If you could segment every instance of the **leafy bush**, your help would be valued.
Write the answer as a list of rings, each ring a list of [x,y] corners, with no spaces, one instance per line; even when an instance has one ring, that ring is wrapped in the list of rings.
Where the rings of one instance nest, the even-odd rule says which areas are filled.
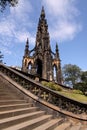
[[[58,85],[54,84],[53,88],[54,86],[54,90],[58,91],[62,91],[62,88]]]
[[[84,93],[80,90],[73,90],[73,93],[78,94],[82,94]]]
[[[87,96],[87,91],[83,93],[85,94],[83,95]]]
[[[58,85],[52,82],[41,81],[43,82],[41,83],[45,86],[46,86],[51,89],[57,91],[62,91],[62,88]]]
[[[47,86],[48,82],[44,81],[42,81],[41,84],[45,86]]]
[[[77,91],[78,90],[82,91],[84,95],[87,95],[86,92],[87,94],[87,83],[78,83],[74,85],[74,87]]]

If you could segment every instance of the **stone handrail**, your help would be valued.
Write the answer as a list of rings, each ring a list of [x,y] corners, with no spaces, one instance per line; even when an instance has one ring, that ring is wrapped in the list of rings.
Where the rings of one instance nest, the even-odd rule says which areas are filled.
[[[74,113],[75,114],[87,114],[87,104],[85,103],[80,102],[69,98],[60,94],[59,94],[56,92],[40,84],[29,78],[10,68],[5,66],[6,65],[0,64],[0,71],[9,77],[13,80],[15,81],[22,86],[28,90],[32,93],[36,95],[36,97],[37,95],[39,99],[42,99],[54,105],[59,107],[62,111],[63,110]]]
[[[24,72],[13,67],[10,68],[12,69],[30,78],[34,80],[37,78],[39,78],[40,83],[42,81],[50,82],[49,81],[49,80],[44,79],[37,75],[33,75],[29,73]],[[68,86],[62,85],[64,84],[59,84],[55,82],[55,84],[59,85],[63,88],[68,90],[72,90],[72,88]]]

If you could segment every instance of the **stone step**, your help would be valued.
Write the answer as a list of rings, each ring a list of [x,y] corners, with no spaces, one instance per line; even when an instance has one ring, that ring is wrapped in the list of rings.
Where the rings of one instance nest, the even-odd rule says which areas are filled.
[[[5,83],[3,77],[1,81],[0,79],[0,130],[87,130],[87,126],[83,126],[81,123],[82,122],[78,123],[77,122],[73,123],[75,121],[74,119],[72,123],[69,119],[69,123],[65,118],[63,119],[63,116],[58,118],[58,117],[54,119],[52,115],[48,115],[44,112],[46,111],[42,111],[37,107],[33,107],[36,106],[31,103],[27,103],[27,101],[21,99],[25,99],[24,93],[22,98],[21,94],[17,95],[19,93],[19,89],[18,92],[16,87],[16,89],[12,86],[11,88],[10,84],[11,83],[5,80]],[[65,122],[64,120],[65,119]]]
[[[16,125],[14,125],[3,130],[31,130],[49,121],[52,117],[52,115],[43,115],[43,116],[30,120],[29,120],[25,122],[20,123]],[[38,129],[37,128],[37,130],[38,130]]]
[[[7,87],[0,88],[0,92],[14,92],[14,90],[10,87],[7,86]]]
[[[0,100],[8,100],[13,99],[14,100],[18,100],[18,97],[0,97]]]
[[[9,127],[13,125],[18,125],[16,124],[22,123],[26,121],[33,120],[36,118],[36,120],[39,116],[41,119],[41,115],[42,116],[46,113],[43,111],[36,111],[38,112],[34,112],[27,114],[20,115],[12,117],[6,119],[2,119],[0,122],[0,129],[3,129]]]
[[[0,95],[0,99],[3,98],[3,99],[6,98],[8,99],[11,98],[9,99],[14,98],[19,98],[15,95],[10,94],[6,94],[4,95]]]
[[[31,103],[24,103],[22,104],[16,104],[8,105],[4,105],[0,106],[0,111],[5,111],[14,109],[18,109],[23,108],[32,107],[34,105]]]
[[[8,90],[9,91],[5,90],[0,90],[0,95],[3,94],[8,94],[9,96],[9,94],[13,95],[15,93],[12,93]]]
[[[81,130],[87,130],[87,121],[83,126],[83,123],[80,129]]]
[[[3,105],[17,104],[26,103],[26,101],[24,100],[1,100],[0,98],[0,106]]]
[[[0,96],[5,95],[9,95],[10,93],[11,96],[15,96],[15,93],[11,92],[13,93],[6,91],[0,91]],[[17,96],[17,95],[16,94],[16,96]]]
[[[0,97],[0,100],[6,100],[7,99],[8,100],[13,99],[14,100],[18,100],[18,97]]]
[[[32,130],[41,130],[43,127],[43,130],[52,130],[58,125],[63,122],[63,121],[62,117],[61,119],[52,119],[49,121],[39,126]]]
[[[6,93],[7,95],[11,94],[9,91],[6,91],[6,90],[0,90],[0,97],[1,95],[5,95]],[[13,94],[13,93],[12,94]]]
[[[5,87],[3,87],[1,88],[0,86],[0,91],[9,91],[9,89]]]
[[[2,94],[4,95],[0,95],[0,98],[11,98],[15,96],[13,94],[13,96],[9,94]],[[17,97],[16,96],[16,98],[17,98]]]
[[[71,123],[69,122],[61,122],[63,123],[59,125],[53,130],[66,130],[68,127],[69,129],[70,130]],[[75,128],[74,130],[76,130]]]
[[[4,88],[0,88],[0,92],[7,92],[5,91],[9,92],[10,91],[9,88],[2,87]]]
[[[87,124],[84,128],[84,126],[79,129],[81,130],[87,130]]]
[[[1,92],[0,90],[0,97],[1,101],[3,99],[9,99],[7,100],[14,99],[21,99],[21,97],[20,97],[14,92],[12,92],[4,90],[4,91]]]
[[[29,107],[31,108],[27,108],[17,109],[16,111],[16,109],[8,111],[0,112],[0,119],[8,118],[11,117],[19,115],[26,114],[32,112],[38,111],[40,109],[37,107]]]
[[[6,93],[14,95],[15,94],[16,94],[14,90],[11,89],[13,88],[0,88],[0,95],[2,93]]]
[[[0,89],[6,89],[7,88],[4,84],[4,82],[3,84],[1,80],[0,82]]]
[[[76,124],[69,129],[67,130],[80,130],[82,125],[80,122]]]
[[[4,90],[0,90],[0,95],[5,94],[12,94],[8,91]]]

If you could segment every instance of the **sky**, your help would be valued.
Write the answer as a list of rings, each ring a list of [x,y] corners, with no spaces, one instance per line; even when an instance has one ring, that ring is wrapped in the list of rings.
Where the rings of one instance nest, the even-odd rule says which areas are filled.
[[[29,39],[29,45],[30,49],[33,49],[35,45],[36,36],[37,28],[38,23],[42,7],[43,5],[44,7],[47,21],[48,25],[48,29],[50,36],[50,42],[52,51],[55,51],[56,42],[58,44],[62,68],[65,64],[71,64],[79,66],[82,70],[86,71],[87,69],[87,62],[86,58],[87,54],[87,0],[19,0],[19,1],[16,7],[8,7],[3,11],[5,12],[0,12],[0,50],[4,56],[3,62],[7,64],[5,65],[12,66],[22,66],[22,60],[24,53],[25,46],[27,38]]]

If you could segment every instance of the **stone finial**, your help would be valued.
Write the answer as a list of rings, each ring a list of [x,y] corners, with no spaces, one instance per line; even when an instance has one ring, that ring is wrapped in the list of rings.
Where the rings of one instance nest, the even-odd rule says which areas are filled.
[[[45,15],[44,6],[42,6],[41,14],[41,18],[45,18]]]

